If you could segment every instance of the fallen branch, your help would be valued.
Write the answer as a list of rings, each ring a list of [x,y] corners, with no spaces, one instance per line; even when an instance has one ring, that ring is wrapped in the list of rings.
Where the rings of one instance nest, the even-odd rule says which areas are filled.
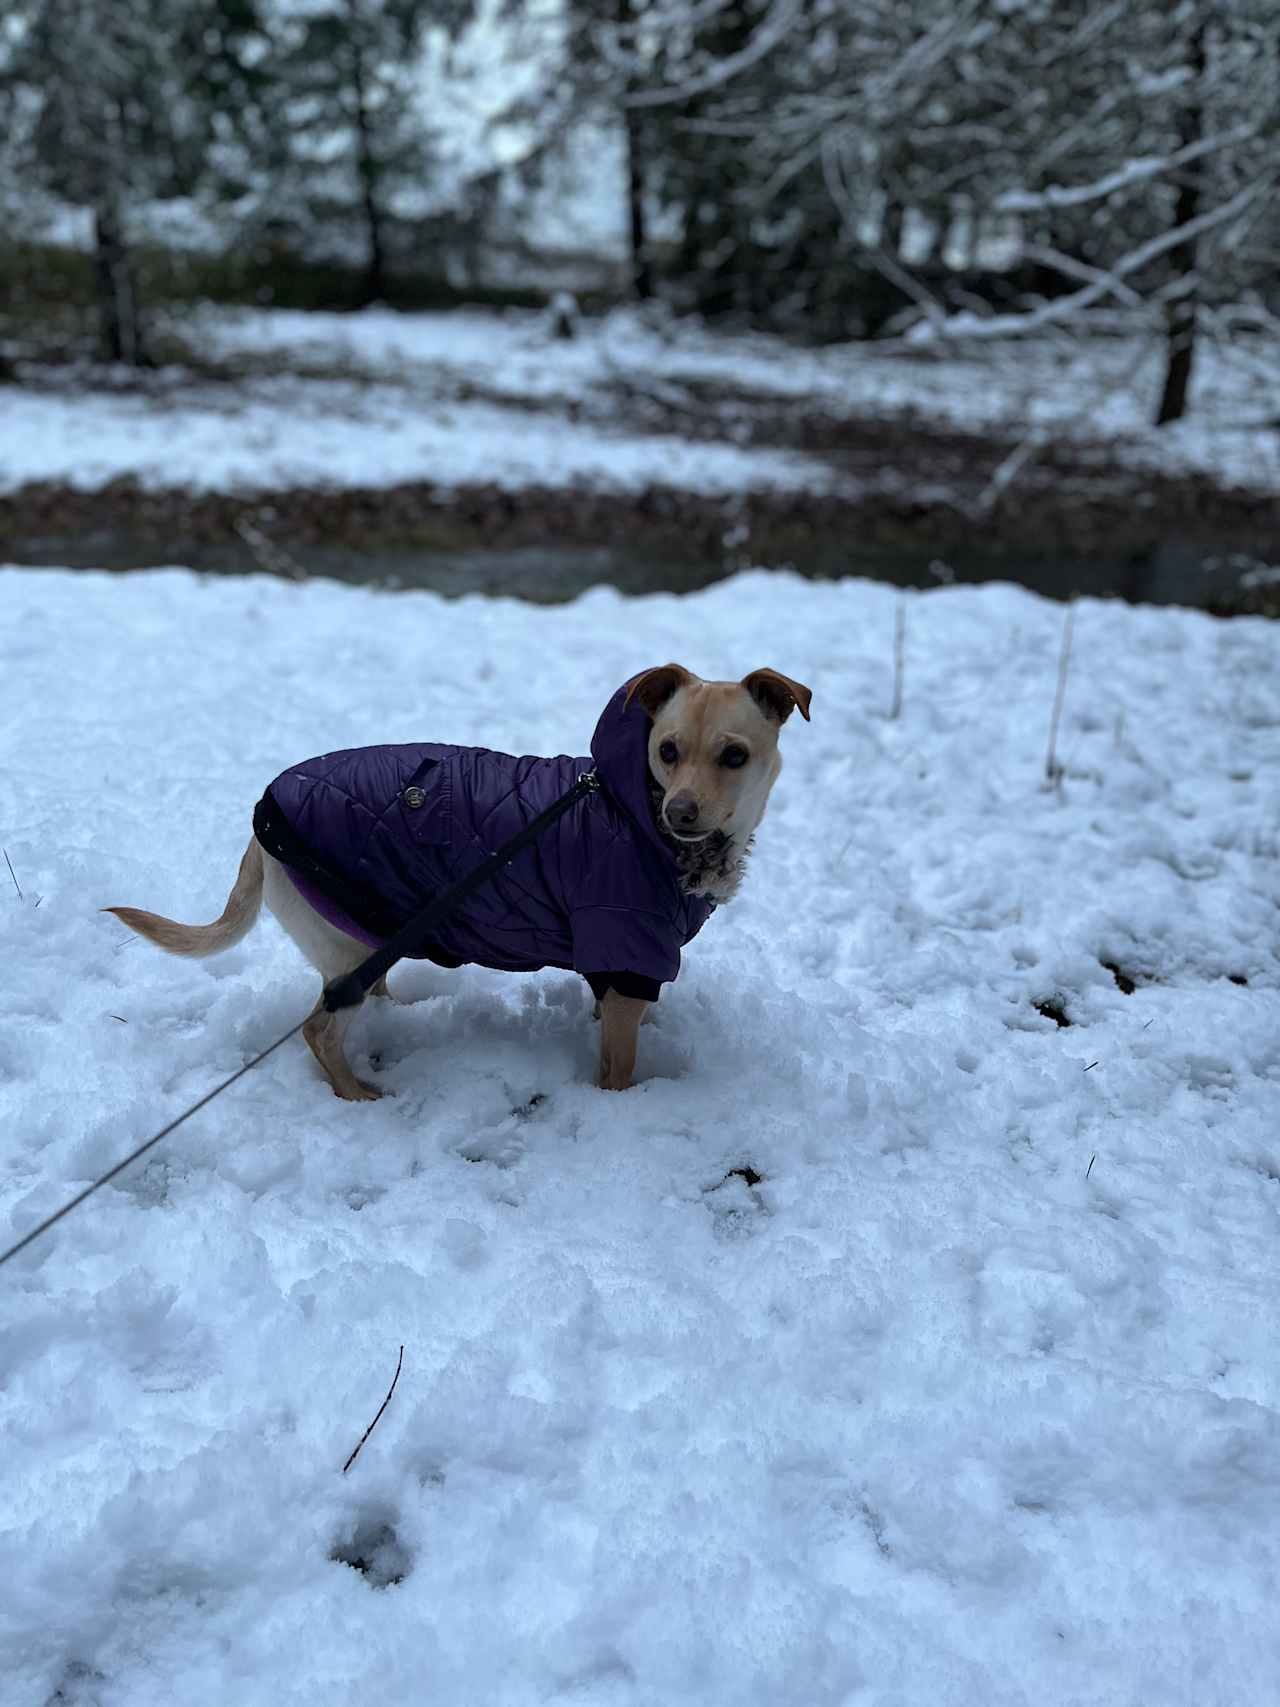
[[[1022,471],[1056,435],[1069,431],[1085,418],[1097,415],[1103,403],[1120,391],[1127,392],[1149,353],[1147,345],[1140,343],[1132,361],[1097,393],[1090,392],[1077,409],[1055,421],[1031,426],[1021,440],[997,467],[987,485],[970,507],[972,513],[980,517],[987,515]]]
[[[234,522],[235,529],[248,546],[259,566],[268,572],[298,581],[305,581],[309,578],[306,570],[282,546],[271,540],[246,517],[240,517]]]
[[[401,1371],[404,1347],[400,1345],[396,1370],[389,1390],[374,1418],[342,1467],[342,1474],[346,1474],[383,1414],[394,1392]]]
[[[23,893],[21,889],[6,849],[4,853],[5,860],[19,900],[23,900]]]

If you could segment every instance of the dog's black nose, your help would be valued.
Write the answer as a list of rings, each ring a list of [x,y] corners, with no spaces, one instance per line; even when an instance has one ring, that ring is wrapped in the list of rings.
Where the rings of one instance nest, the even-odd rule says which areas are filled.
[[[672,797],[666,804],[664,810],[669,825],[675,830],[686,831],[696,827],[699,818],[700,808],[698,801],[689,793],[682,792]]]

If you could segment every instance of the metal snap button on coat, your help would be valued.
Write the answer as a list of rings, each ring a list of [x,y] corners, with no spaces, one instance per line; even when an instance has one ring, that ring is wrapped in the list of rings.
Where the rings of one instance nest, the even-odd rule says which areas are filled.
[[[422,807],[426,800],[426,793],[422,788],[415,786],[410,786],[403,791],[402,798],[405,805],[413,810]]]

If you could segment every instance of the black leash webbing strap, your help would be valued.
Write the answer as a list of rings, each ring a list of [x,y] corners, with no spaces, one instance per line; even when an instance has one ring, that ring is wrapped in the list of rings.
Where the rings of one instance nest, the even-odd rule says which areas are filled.
[[[580,774],[573,788],[535,817],[523,829],[478,864],[471,872],[441,893],[402,926],[380,947],[349,973],[331,981],[324,989],[323,1006],[330,1012],[357,1005],[391,966],[429,939],[435,926],[455,911],[473,893],[497,875],[521,850],[530,844],[585,795],[598,791],[601,785],[595,772]]]
[[[399,959],[416,948],[438,922],[454,911],[466,898],[496,874],[585,795],[598,791],[601,785],[595,772],[581,773],[573,787],[458,882],[440,894],[352,972],[326,985],[322,1001],[329,1012],[360,1002],[374,983]],[[0,1267],[16,1256],[97,1191],[111,1181],[220,1094],[303,1030],[305,1019],[284,1033],[168,1124],[0,1254]]]

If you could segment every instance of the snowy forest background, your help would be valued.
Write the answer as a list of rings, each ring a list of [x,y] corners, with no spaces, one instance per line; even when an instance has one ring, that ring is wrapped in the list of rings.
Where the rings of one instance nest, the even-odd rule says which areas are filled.
[[[1280,3],[1257,0],[5,0],[0,17],[0,1249],[25,1242],[0,1273],[0,1705],[266,1707],[430,1700],[440,1707],[1275,1707],[1280,1700],[1280,1124],[1280,401]],[[295,1038],[317,988],[273,921],[213,960],[155,954],[102,909],[135,904],[187,922],[217,917],[266,782],[310,753],[423,740],[585,756],[603,704],[640,670],[674,657],[711,680],[770,666],[811,687],[740,894],[707,923],[642,1035],[636,1086],[600,1092],[588,993],[575,973],[401,964],[351,1030],[352,1065],[389,1094],[358,1106],[334,1099]],[[29,1233],[105,1175],[110,1182],[28,1245]]]
[[[6,221],[3,307],[9,340],[93,330],[99,354],[113,361],[146,362],[155,308],[193,295],[295,308],[538,300],[566,285],[591,303],[635,297],[815,339],[1005,336],[1051,327],[1144,333],[1164,340],[1167,356],[1155,419],[1184,415],[1196,338],[1242,341],[1270,333],[1280,312],[1280,11],[1268,0],[1191,0],[1151,6],[1112,0],[440,0],[12,0],[0,29],[0,124]]]

